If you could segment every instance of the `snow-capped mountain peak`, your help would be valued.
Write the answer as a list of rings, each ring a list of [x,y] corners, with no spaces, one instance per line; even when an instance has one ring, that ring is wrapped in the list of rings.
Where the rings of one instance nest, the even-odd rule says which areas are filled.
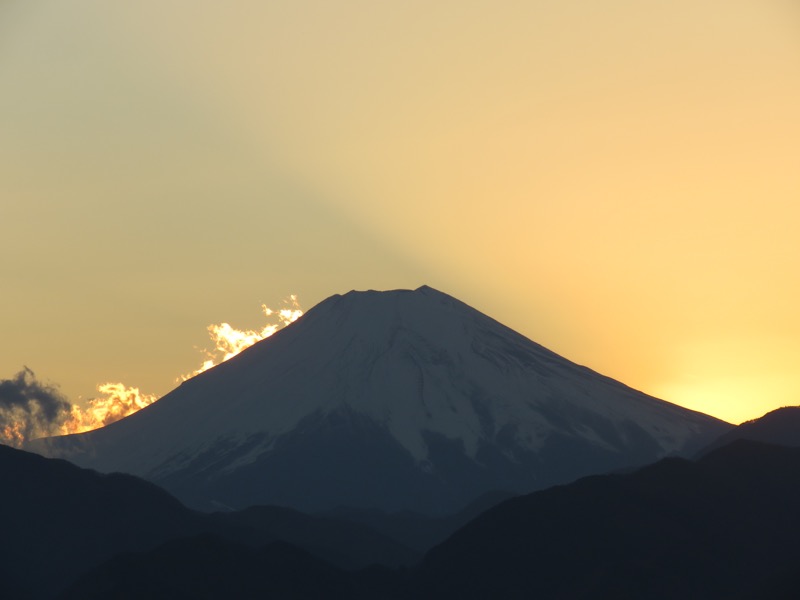
[[[213,500],[233,506],[269,502],[316,510],[346,503],[388,509],[413,508],[430,512],[452,509],[491,489],[532,490],[596,471],[643,463],[667,454],[692,451],[726,429],[726,424],[645,395],[557,355],[446,294],[425,286],[415,290],[352,292],[327,298],[290,326],[217,367],[190,380],[148,408],[103,430],[33,443],[32,447],[103,471],[122,470],[153,479],[197,506]]]

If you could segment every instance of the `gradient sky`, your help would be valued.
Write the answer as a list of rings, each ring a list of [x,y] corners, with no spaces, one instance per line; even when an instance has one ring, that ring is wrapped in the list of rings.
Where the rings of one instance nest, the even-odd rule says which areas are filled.
[[[89,0],[0,0],[0,270],[1,378],[11,377],[25,364],[75,401],[93,396],[97,382],[121,381],[161,395],[170,390],[177,376],[198,367],[208,324],[226,321],[240,327],[261,327],[260,303],[279,308],[282,299],[296,293],[303,308],[350,289],[414,288],[424,283],[452,294],[558,353],[653,395],[736,423],[800,400],[800,8],[794,0],[665,0],[389,1],[139,0],[127,4]]]

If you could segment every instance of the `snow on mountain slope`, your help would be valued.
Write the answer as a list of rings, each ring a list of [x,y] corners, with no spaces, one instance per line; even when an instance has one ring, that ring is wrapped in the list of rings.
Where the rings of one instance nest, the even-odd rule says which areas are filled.
[[[307,510],[353,505],[390,510],[411,508],[428,512],[452,511],[482,493],[496,488],[524,492],[568,481],[586,474],[648,462],[667,454],[691,452],[727,430],[728,424],[648,396],[562,358],[446,294],[424,286],[415,291],[353,292],[324,300],[295,323],[217,367],[186,382],[154,404],[121,421],[90,433],[34,441],[29,448],[103,471],[127,471],[157,481],[194,506],[209,506],[212,502],[237,507],[258,503],[284,504]]]

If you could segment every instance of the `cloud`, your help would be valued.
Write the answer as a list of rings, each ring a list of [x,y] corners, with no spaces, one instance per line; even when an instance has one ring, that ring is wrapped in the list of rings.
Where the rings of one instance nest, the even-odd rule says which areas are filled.
[[[303,315],[303,311],[300,307],[296,295],[291,295],[285,303],[285,308],[275,311],[262,304],[262,310],[265,316],[277,318],[278,323],[270,323],[264,326],[260,331],[236,329],[227,323],[209,325],[207,329],[212,340],[215,344],[214,351],[203,351],[208,358],[204,362],[200,368],[190,373],[180,376],[179,381],[185,381],[210,369],[219,364],[232,358],[248,347],[272,335],[284,327],[294,322]]]
[[[38,381],[33,371],[27,367],[26,366],[11,379],[0,380],[0,442],[19,447],[26,440],[57,433],[63,423],[68,417],[72,408],[70,403],[58,390],[55,386]]]
[[[72,405],[70,418],[65,421],[61,427],[60,434],[82,433],[102,427],[132,414],[154,402],[159,398],[155,395],[141,393],[139,388],[126,386],[121,383],[109,383],[97,385],[97,389],[103,396],[90,399],[87,406],[83,408],[76,405]]]

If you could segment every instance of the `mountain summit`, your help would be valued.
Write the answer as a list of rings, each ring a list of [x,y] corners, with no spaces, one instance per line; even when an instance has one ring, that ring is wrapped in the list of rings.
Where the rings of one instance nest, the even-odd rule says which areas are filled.
[[[432,514],[451,512],[491,489],[529,492],[590,474],[647,463],[669,454],[688,454],[705,445],[731,427],[717,419],[650,397],[555,354],[452,297],[425,286],[415,290],[351,292],[326,299],[293,324],[207,372],[190,379],[152,405],[123,420],[89,433],[33,441],[28,448],[99,470],[129,472],[159,483],[190,505],[201,508],[276,504],[312,511],[348,506],[394,511],[408,509]]]

